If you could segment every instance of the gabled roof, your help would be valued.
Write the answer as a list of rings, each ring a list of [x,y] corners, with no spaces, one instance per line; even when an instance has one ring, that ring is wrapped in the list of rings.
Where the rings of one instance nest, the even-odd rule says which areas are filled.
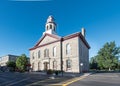
[[[40,39],[35,46],[35,47],[39,45],[42,40],[47,36],[50,36],[51,37],[59,40],[61,37],[57,36],[57,35],[45,33]]]
[[[63,41],[69,39],[73,38],[78,36],[87,47],[89,50],[90,48],[90,46],[83,35],[82,36],[81,32],[76,32],[78,33],[71,34],[67,36],[65,36],[63,37]]]
[[[40,45],[42,46],[53,43],[59,41],[60,41],[61,37],[56,35],[52,34],[45,33],[39,40],[35,45],[33,48],[32,48],[28,50],[32,50],[38,47],[39,47],[39,45],[46,36],[48,36],[56,39],[57,40],[46,44]]]
[[[70,39],[75,37],[79,37],[89,50],[90,48],[90,47],[84,36],[80,33],[82,32],[76,32],[78,33],[71,34],[67,36],[62,37],[52,34],[45,33],[36,44],[33,48],[32,48],[28,50],[33,50],[39,47],[43,46],[57,42],[61,40],[62,41]],[[39,45],[41,42],[46,36],[49,36],[56,39],[58,40],[48,43],[44,44],[39,46]]]

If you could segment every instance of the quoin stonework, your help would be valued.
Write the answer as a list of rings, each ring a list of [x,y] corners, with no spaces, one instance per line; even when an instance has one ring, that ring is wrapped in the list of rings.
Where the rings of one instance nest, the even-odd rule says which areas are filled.
[[[49,16],[46,22],[45,27],[45,31],[40,39],[35,45],[35,46],[29,49],[30,53],[30,61],[32,70],[35,71],[50,70],[48,69],[55,70],[62,70],[66,72],[70,72],[79,73],[82,71],[88,71],[89,69],[89,51],[90,47],[88,43],[85,38],[85,30],[83,27],[81,32],[74,33],[63,37],[59,36],[56,31],[57,27],[54,18],[51,16]]]

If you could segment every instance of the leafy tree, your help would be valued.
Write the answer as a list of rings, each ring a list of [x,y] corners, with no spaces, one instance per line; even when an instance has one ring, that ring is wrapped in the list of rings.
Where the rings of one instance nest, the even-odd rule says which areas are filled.
[[[8,68],[9,66],[10,70],[10,71],[14,71],[16,67],[16,63],[13,61],[8,61],[6,64]]]
[[[119,59],[118,65],[118,69],[120,72],[120,61]]]
[[[112,42],[108,43],[109,42],[105,43],[106,44],[102,47],[104,48],[102,48],[98,51],[98,55],[96,56],[98,65],[100,68],[101,69],[109,69],[107,70],[115,69],[118,65],[118,59],[120,51],[120,47],[117,47],[115,43],[116,42]]]
[[[17,68],[21,71],[25,71],[27,66],[28,60],[27,62],[27,58],[25,54],[23,54],[17,58],[16,63]]]
[[[98,69],[97,58],[96,57],[92,57],[90,60],[90,69]]]

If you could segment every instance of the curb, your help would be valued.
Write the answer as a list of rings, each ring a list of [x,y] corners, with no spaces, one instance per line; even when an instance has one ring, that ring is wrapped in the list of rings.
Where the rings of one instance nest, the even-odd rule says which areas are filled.
[[[93,73],[88,73],[86,74],[81,75],[83,76],[73,78],[63,82],[56,84],[52,84],[48,86],[66,86],[75,82],[79,80],[81,80],[92,74]]]

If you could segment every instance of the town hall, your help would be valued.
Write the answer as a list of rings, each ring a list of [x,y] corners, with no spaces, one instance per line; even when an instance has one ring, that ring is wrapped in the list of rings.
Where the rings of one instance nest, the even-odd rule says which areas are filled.
[[[84,28],[81,29],[81,32],[79,31],[75,33],[67,35],[62,37],[58,35],[56,31],[57,27],[57,25],[53,16],[49,16],[46,22],[45,27],[45,32],[43,32],[42,36],[38,42],[33,47],[29,49],[30,53],[30,59],[31,67],[33,71],[37,71],[50,70],[48,69],[54,70],[58,70],[66,72],[80,73],[81,71],[83,72],[87,72],[89,69],[89,52],[90,46],[86,40],[85,36],[86,34],[86,32]]]

